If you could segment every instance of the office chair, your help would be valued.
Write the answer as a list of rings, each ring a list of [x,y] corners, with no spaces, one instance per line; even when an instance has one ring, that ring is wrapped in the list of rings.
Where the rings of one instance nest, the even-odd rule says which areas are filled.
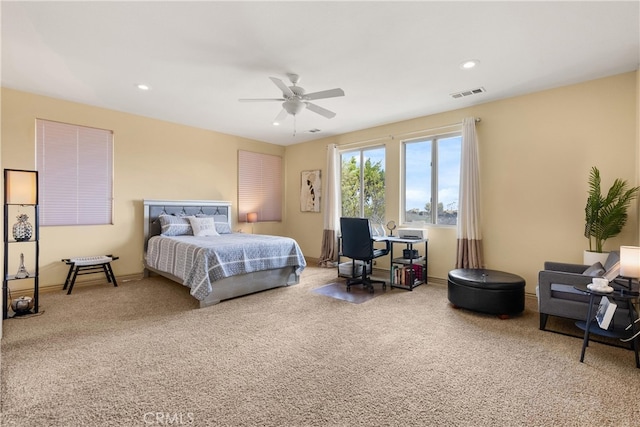
[[[341,217],[340,220],[342,247],[341,255],[352,259],[353,270],[355,273],[356,261],[362,261],[362,275],[358,278],[347,278],[347,291],[350,291],[351,285],[360,283],[372,293],[374,292],[373,283],[381,283],[386,290],[386,282],[379,280],[372,280],[368,275],[368,268],[372,263],[373,259],[389,254],[390,244],[387,240],[385,249],[374,249],[369,220],[364,218],[355,218]]]

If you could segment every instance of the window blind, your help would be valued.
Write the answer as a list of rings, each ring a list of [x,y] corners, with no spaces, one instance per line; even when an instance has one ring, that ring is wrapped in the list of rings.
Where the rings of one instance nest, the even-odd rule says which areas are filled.
[[[40,222],[43,226],[66,225],[112,224],[113,181],[113,131],[37,119],[36,124],[36,146],[37,169],[39,173],[40,203]]]
[[[247,222],[247,213],[254,212],[258,213],[258,221],[281,221],[282,217],[282,159],[278,156],[238,150],[238,222]]]

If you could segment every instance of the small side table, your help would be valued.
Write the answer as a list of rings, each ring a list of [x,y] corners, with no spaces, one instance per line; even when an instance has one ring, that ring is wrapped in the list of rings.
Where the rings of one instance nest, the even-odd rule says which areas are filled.
[[[576,322],[576,326],[585,331],[580,360],[581,364],[584,360],[585,352],[588,345],[590,334],[594,334],[605,337],[620,339],[627,339],[635,335],[637,326],[635,308],[633,303],[640,297],[627,292],[623,293],[617,290],[611,293],[606,293],[595,291],[580,287],[574,287],[578,290],[590,295],[588,311],[585,321],[580,321]],[[600,328],[596,320],[593,311],[593,307],[595,298],[605,296],[612,299],[625,302],[629,311],[629,318],[630,322],[629,327],[622,329],[615,328],[607,330]],[[638,336],[630,340],[632,348],[635,354],[636,367],[640,369],[640,359],[638,345]]]
[[[79,257],[61,260],[70,266],[68,274],[63,287],[63,290],[68,289],[67,295],[71,294],[75,282],[78,275],[87,274],[104,273],[109,283],[113,283],[114,287],[118,286],[110,263],[120,258],[119,257],[111,255],[86,257]]]

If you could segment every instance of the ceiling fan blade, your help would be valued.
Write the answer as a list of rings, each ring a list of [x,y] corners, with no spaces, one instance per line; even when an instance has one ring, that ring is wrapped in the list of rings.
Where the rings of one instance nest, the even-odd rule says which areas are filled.
[[[287,97],[293,97],[295,96],[293,92],[291,90],[283,81],[279,79],[274,77],[270,77],[270,78],[277,87],[282,91],[284,96]]]
[[[283,108],[279,114],[276,117],[273,122],[273,124],[278,124],[284,121],[286,118],[288,114],[286,110]]]
[[[239,99],[239,102],[260,102],[275,101],[279,101],[281,102],[286,100],[283,98],[271,98],[269,99]]]
[[[317,105],[309,102],[306,102],[307,108],[308,109],[329,119],[335,117],[336,113],[333,112]]]
[[[329,98],[343,96],[345,95],[343,90],[339,88],[322,91],[306,94],[304,95],[304,99],[308,100],[312,100]]]

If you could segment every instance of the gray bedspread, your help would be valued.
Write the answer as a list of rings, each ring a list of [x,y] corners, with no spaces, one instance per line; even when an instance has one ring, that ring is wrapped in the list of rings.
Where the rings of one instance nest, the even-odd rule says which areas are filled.
[[[304,257],[296,241],[290,238],[276,236],[234,233],[208,237],[185,236],[155,236],[149,239],[146,260],[148,266],[180,278],[185,286],[189,287],[191,295],[202,301],[212,290],[215,281],[232,276],[264,270],[276,269],[286,267],[295,267],[298,274],[305,268],[306,264]]]

